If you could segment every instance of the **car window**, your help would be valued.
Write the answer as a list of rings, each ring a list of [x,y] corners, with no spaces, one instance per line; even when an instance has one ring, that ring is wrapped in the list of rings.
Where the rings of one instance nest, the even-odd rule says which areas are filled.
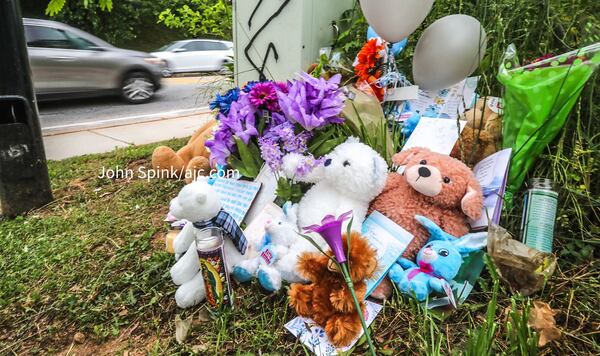
[[[188,51],[200,51],[204,50],[204,47],[200,41],[192,41],[194,42],[190,42],[182,46],[182,48],[184,48]]]
[[[27,44],[28,47],[56,48],[63,49],[80,49],[84,50],[93,48],[98,46],[96,44],[72,32],[41,26],[31,26],[25,26],[25,32]]]
[[[25,26],[25,34],[28,47],[58,48],[63,49],[75,49],[75,45],[66,35],[64,31],[52,28],[40,26]]]
[[[69,31],[64,31],[67,36],[73,45],[76,49],[82,49],[84,50],[91,49],[99,47],[94,43]]]
[[[221,42],[204,42],[205,50],[226,50],[228,49],[227,45]]]

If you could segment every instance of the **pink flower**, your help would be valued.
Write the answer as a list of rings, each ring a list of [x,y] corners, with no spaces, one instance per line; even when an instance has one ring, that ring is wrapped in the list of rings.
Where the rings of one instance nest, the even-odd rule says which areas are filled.
[[[321,235],[333,252],[338,263],[346,263],[346,256],[344,252],[341,230],[342,224],[346,220],[352,215],[352,211],[347,212],[342,214],[336,219],[334,215],[326,215],[322,220],[320,225],[311,225],[304,228],[305,232],[315,232]]]
[[[278,97],[276,91],[276,85],[272,82],[259,82],[254,85],[250,90],[249,95],[250,102],[254,107],[271,111],[279,111]]]

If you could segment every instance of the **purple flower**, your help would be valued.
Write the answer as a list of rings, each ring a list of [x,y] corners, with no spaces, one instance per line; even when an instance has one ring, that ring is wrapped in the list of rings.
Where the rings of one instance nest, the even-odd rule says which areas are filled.
[[[236,87],[227,91],[224,95],[217,94],[215,99],[210,102],[209,106],[211,110],[217,109],[218,107],[220,113],[227,115],[230,109],[231,103],[237,101],[239,96],[240,89]]]
[[[296,175],[300,177],[304,177],[305,176],[309,173],[316,167],[321,164],[324,160],[323,158],[317,159],[315,159],[313,155],[308,155],[303,157],[299,164],[296,168]]]
[[[261,156],[263,159],[269,166],[273,172],[277,172],[281,167],[283,154],[277,141],[275,137],[263,136],[258,139],[258,142],[261,153]]]
[[[280,110],[279,107],[275,84],[272,82],[259,82],[254,85],[251,89],[248,94],[250,102],[254,106],[259,109],[265,109],[272,112]]]
[[[231,154],[235,146],[235,143],[232,135],[228,128],[220,125],[219,129],[215,133],[213,139],[207,140],[204,145],[210,149],[210,162],[216,161],[217,164],[223,165],[227,165],[227,159]]]
[[[282,111],[289,120],[298,124],[308,131],[333,123],[341,123],[344,121],[339,116],[343,108],[345,96],[339,87],[341,75],[335,75],[328,80],[321,78],[315,78],[303,72],[300,79],[288,84],[288,94],[282,91],[278,91],[279,105]]]
[[[333,252],[338,263],[346,263],[346,257],[344,251],[341,230],[343,222],[349,218],[353,211],[349,211],[339,216],[337,219],[332,215],[326,215],[322,220],[320,225],[311,225],[304,228],[305,232],[315,232],[321,235]]]
[[[221,123],[230,129],[233,134],[239,138],[247,145],[252,136],[258,136],[258,132],[256,128],[256,109],[250,104],[248,95],[241,95],[237,102],[233,102],[227,117],[221,114],[219,115]]]
[[[287,122],[287,120],[285,117],[285,116],[278,112],[272,112],[271,114],[271,118],[270,122],[271,126],[275,126],[285,123],[283,122]]]

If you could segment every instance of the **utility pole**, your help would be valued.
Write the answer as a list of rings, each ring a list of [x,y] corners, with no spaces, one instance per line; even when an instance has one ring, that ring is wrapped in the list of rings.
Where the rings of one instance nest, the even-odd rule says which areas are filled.
[[[36,102],[34,94],[21,14],[17,0],[0,0],[0,215],[15,216],[46,204],[53,199],[51,191]]]

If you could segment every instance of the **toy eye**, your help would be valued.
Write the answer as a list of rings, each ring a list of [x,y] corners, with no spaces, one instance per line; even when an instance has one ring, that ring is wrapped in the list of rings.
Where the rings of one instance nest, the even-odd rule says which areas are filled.
[[[427,161],[425,160],[421,160],[419,163],[419,164],[424,165],[428,164],[427,163]]]
[[[343,163],[343,166],[346,167],[351,165],[349,161],[347,160],[346,159]]]
[[[451,179],[448,177],[444,177],[443,180],[443,182],[447,184],[451,182]]]
[[[428,244],[424,247],[428,248],[431,248],[432,244]]]
[[[282,222],[278,222],[278,225],[282,225]]]
[[[449,255],[449,251],[445,249],[443,249],[439,250],[438,254],[444,257],[447,257]]]

